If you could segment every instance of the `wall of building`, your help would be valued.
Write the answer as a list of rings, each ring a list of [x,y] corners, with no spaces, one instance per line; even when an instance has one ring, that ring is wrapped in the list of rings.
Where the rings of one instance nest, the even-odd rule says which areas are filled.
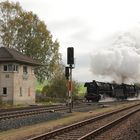
[[[4,72],[3,70],[3,66],[1,63],[0,68],[0,95],[3,101],[5,101],[12,102],[13,100],[13,93],[12,95],[13,91],[13,73],[11,72]],[[7,93],[5,96],[3,93],[3,89],[4,87],[7,88]]]
[[[14,104],[34,104],[35,102],[35,78],[34,74],[33,67],[29,66],[27,66],[28,72],[27,74],[23,73],[23,65],[20,65],[19,71],[18,75],[17,73],[14,73]]]
[[[3,101],[13,102],[11,103],[16,104],[34,104],[35,102],[35,78],[33,68],[32,66],[27,66],[27,71],[29,72],[25,73],[23,71],[23,65],[17,64],[18,66],[18,71],[8,72],[9,71],[5,72],[3,70],[3,65],[5,64],[0,64],[0,96],[1,96]],[[3,87],[7,87],[7,95],[3,95]]]

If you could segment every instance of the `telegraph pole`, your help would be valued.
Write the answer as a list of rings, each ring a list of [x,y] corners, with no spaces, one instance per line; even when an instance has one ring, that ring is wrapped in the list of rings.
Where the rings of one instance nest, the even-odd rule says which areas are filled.
[[[72,70],[74,67],[74,48],[73,47],[69,47],[68,49],[67,47],[67,63],[69,66],[70,67],[65,67],[65,75],[67,80],[68,86],[68,98],[69,112],[71,113],[72,112],[72,108],[73,104],[72,106],[73,101],[72,96]]]

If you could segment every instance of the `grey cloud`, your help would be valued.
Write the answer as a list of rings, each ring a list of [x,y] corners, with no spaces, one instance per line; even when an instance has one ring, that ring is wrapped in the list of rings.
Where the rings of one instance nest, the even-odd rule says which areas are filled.
[[[76,70],[78,67],[78,69],[83,68],[89,68],[90,66],[90,61],[91,57],[90,57],[89,53],[82,54],[78,54],[78,52],[76,52],[74,58],[75,56],[75,66]],[[66,62],[67,59],[66,56],[63,58],[64,62]],[[65,64],[66,64],[67,63],[65,63]]]
[[[56,30],[60,30],[71,29],[69,30],[73,29],[77,29],[82,27],[85,26],[85,22],[80,19],[74,18],[69,19],[65,20],[65,19],[60,21],[56,20],[56,21],[49,22],[49,24],[50,24],[52,29]]]
[[[81,42],[81,40],[88,41],[90,40],[90,36],[92,33],[91,29],[87,27],[82,27],[84,28],[81,27],[80,29],[71,35],[71,38],[76,40],[80,40]],[[88,42],[87,41],[87,43],[88,43]]]
[[[90,57],[88,53],[84,54],[80,54],[76,57],[75,58],[76,63],[75,61],[76,65],[75,63],[76,67],[81,68],[87,68],[88,67],[89,69],[90,65]]]

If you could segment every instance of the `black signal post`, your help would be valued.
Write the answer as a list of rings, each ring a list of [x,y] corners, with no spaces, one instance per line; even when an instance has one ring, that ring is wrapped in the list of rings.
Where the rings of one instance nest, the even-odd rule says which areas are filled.
[[[67,50],[67,63],[69,66],[70,67],[65,67],[65,74],[67,81],[67,83],[68,87],[67,85],[68,91],[68,99],[69,111],[71,114],[72,110],[72,105],[73,107],[72,102],[73,102],[72,99],[72,70],[74,67],[74,48],[72,47],[68,47]]]

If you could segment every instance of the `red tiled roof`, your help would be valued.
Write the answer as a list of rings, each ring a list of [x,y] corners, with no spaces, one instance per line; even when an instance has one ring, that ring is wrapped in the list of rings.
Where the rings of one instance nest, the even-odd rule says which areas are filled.
[[[37,66],[42,65],[40,63],[31,58],[24,55],[20,52],[14,49],[5,47],[0,47],[0,62],[15,62],[31,65],[35,65]]]

